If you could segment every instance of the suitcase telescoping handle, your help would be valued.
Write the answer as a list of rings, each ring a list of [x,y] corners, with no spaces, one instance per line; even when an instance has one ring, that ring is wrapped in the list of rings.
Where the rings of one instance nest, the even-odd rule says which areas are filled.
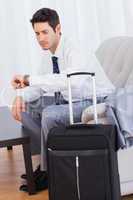
[[[68,82],[68,91],[69,95],[68,93],[69,99],[69,108],[70,120],[70,124],[74,124],[73,111],[72,102],[72,98],[71,83],[71,79],[70,81],[71,76],[83,75],[87,75],[91,77],[92,79],[92,85],[93,89],[92,87],[93,91],[92,89],[93,95],[93,102],[94,114],[94,118],[96,125],[98,122],[97,113],[96,102],[97,104],[96,99],[96,93],[95,78],[95,73],[83,72],[79,72],[75,73],[67,74]]]

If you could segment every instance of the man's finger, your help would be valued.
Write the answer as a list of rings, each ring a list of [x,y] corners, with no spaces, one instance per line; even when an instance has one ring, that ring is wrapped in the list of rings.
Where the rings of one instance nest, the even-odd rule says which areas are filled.
[[[16,106],[14,104],[12,107],[12,111],[11,111],[14,118],[15,119],[17,120],[17,113]]]
[[[16,89],[22,88],[23,80],[23,76],[19,75],[18,75],[14,76],[14,77],[11,82],[11,84],[15,90]]]

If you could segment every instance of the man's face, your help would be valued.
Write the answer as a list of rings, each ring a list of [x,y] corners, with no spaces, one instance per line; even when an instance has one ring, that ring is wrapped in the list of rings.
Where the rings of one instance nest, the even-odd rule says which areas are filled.
[[[34,24],[34,29],[36,36],[38,42],[42,48],[42,49],[49,50],[50,50],[56,45],[58,36],[60,31],[60,25],[56,25],[58,26],[56,27],[54,32],[53,28],[46,22],[38,22]]]

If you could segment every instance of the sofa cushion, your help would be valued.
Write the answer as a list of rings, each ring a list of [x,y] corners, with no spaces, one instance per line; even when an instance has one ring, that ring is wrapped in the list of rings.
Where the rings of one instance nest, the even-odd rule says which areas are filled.
[[[115,86],[118,87],[124,87],[126,83],[133,68],[133,58],[132,54],[133,50],[133,37],[116,37],[107,40],[103,42],[96,52],[96,55],[99,61],[103,67],[107,75]],[[131,76],[130,81],[131,83],[132,78]]]
[[[129,86],[133,87],[133,69],[132,72],[130,74],[126,83],[126,87]]]

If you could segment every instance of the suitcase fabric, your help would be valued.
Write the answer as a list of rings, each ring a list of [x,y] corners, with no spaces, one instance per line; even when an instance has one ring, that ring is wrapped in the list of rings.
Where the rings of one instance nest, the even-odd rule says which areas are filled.
[[[120,200],[120,187],[118,170],[117,155],[116,151],[117,149],[116,140],[117,136],[116,127],[112,125],[102,125],[98,124],[90,125],[74,124],[67,127],[61,126],[57,128],[53,128],[48,135],[47,146],[48,178],[49,176],[49,200]]]

